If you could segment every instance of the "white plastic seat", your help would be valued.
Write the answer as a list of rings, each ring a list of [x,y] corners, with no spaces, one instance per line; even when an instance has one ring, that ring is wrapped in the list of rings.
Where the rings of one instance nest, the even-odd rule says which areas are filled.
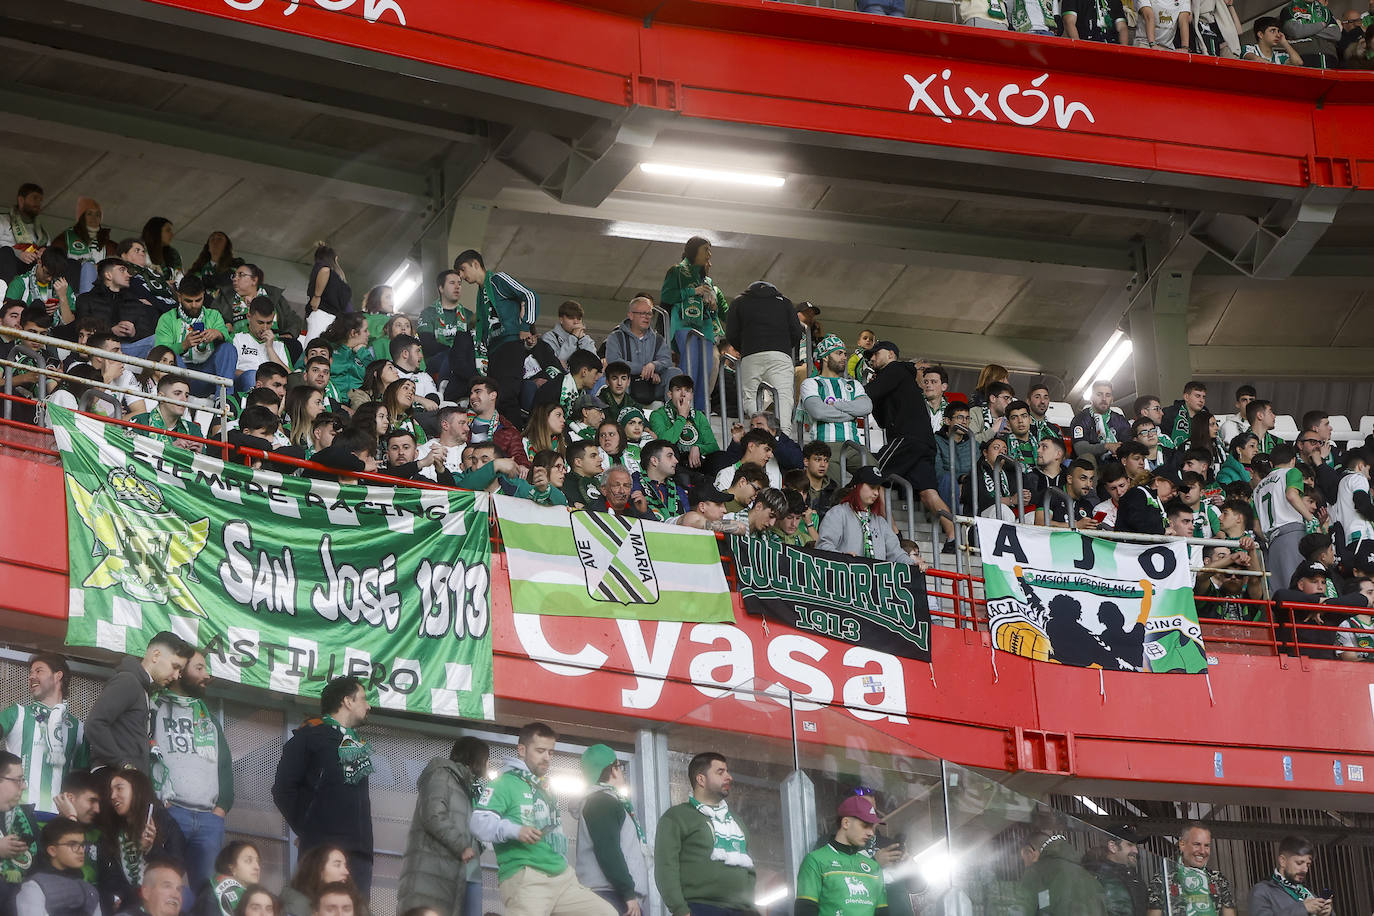
[[[1075,413],[1071,404],[1067,402],[1059,402],[1051,401],[1047,409],[1046,418],[1050,421],[1062,427],[1066,427],[1070,424]]]
[[[1293,415],[1277,415],[1276,422],[1273,432],[1274,435],[1286,441],[1292,441],[1296,439],[1299,432],[1295,421]]]

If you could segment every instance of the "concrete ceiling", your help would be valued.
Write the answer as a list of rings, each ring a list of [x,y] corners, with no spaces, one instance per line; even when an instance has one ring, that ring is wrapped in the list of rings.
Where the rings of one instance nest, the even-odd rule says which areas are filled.
[[[542,293],[550,315],[563,297],[583,301],[595,330],[606,330],[623,316],[624,302],[641,289],[655,294],[687,235],[702,233],[715,241],[714,279],[732,296],[758,278],[822,307],[825,324],[846,334],[869,324],[955,364],[993,360],[1063,373],[1088,356],[1124,312],[1137,265],[1132,249],[1166,238],[1195,205],[1254,220],[1275,205],[1257,190],[1161,188],[1103,178],[1085,193],[1083,179],[925,159],[916,171],[889,150],[841,150],[675,126],[657,133],[641,158],[765,169],[788,177],[781,189],[743,188],[624,171],[586,202],[548,191],[542,179],[561,155],[551,136],[514,123],[538,115],[512,104],[509,125],[485,120],[492,106],[474,94],[470,113],[436,123],[381,113],[375,99],[344,105],[212,79],[209,65],[190,72],[156,71],[111,57],[1,38],[9,84],[0,90],[0,173],[46,186],[48,225],[54,231],[70,224],[78,196],[95,196],[118,234],[134,234],[151,215],[173,220],[183,260],[190,262],[210,231],[223,231],[299,303],[315,242],[326,239],[338,249],[357,296],[383,280],[458,195],[492,203],[480,238],[450,238],[452,245],[482,245],[488,259]],[[1374,216],[1364,200],[1344,204],[1309,259],[1323,275],[1320,295],[1309,294],[1307,278],[1260,282],[1243,277],[1214,257],[1200,255],[1187,325],[1191,346],[1374,347],[1366,258],[1350,256],[1374,240]],[[577,132],[583,113],[562,112],[556,129]],[[461,108],[462,93],[439,100]]]

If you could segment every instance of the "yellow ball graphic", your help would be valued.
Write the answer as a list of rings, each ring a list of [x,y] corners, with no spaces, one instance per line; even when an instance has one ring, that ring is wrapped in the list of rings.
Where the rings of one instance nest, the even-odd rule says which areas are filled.
[[[998,627],[995,638],[997,647],[1002,650],[1041,661],[1049,661],[1051,648],[1049,640],[1029,623],[1022,621],[1013,621]]]

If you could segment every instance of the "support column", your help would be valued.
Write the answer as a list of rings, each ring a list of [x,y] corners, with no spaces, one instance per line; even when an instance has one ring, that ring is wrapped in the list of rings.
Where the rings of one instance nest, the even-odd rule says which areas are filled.
[[[465,249],[476,249],[486,257],[485,243],[489,217],[493,208],[490,201],[477,199],[460,198],[453,201],[439,217],[432,222],[420,241],[421,266],[425,277],[425,304],[434,298],[434,280],[440,271],[452,268],[454,258]],[[462,299],[465,308],[471,309],[475,307],[476,290],[465,286]]]
[[[655,828],[662,816],[672,804],[669,786],[669,754],[666,734],[646,729],[636,731],[634,765],[631,769],[633,795],[637,796],[639,817],[647,832],[651,848]],[[651,880],[645,914],[665,915],[656,886]]]
[[[1165,269],[1156,279],[1152,297],[1147,301],[1143,296],[1129,312],[1137,392],[1157,394],[1165,405],[1179,397],[1184,384],[1192,377],[1188,338],[1187,314],[1192,276],[1192,271],[1187,269]]]

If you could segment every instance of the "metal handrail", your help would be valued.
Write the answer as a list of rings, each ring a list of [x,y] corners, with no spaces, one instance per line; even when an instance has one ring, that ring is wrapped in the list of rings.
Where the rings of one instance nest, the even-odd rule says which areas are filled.
[[[101,400],[111,405],[117,413],[122,409],[118,401],[107,392],[91,388],[84,393],[78,402],[78,410],[82,412],[91,413],[91,408],[94,401]]]
[[[30,366],[19,364],[10,360],[0,359],[0,365],[9,369],[17,368],[27,371],[38,371],[44,377],[73,382],[84,386],[122,394],[135,395],[143,399],[177,405],[193,410],[205,410],[221,416],[229,414],[228,408],[223,406],[214,406],[207,408],[199,404],[164,396],[156,393],[150,394],[139,389],[133,389],[100,381],[86,379],[53,369],[35,370]],[[154,364],[164,369],[176,368],[163,364]],[[9,402],[5,404],[7,418]],[[45,401],[36,397],[36,401]]]
[[[657,326],[653,328],[665,341],[668,337],[668,330],[671,326],[669,313],[668,310],[657,304],[653,304],[651,307],[653,315],[652,322]]]
[[[778,389],[767,382],[760,380],[756,389],[755,404],[755,412],[764,412],[764,402],[763,397],[765,389],[773,393],[773,397],[774,411],[776,415],[779,396]],[[782,421],[779,417],[779,427],[781,428]],[[741,422],[743,422],[743,416],[741,416]]]
[[[141,368],[165,371],[190,380],[203,381],[220,387],[232,387],[233,380],[200,371],[173,365],[158,363],[119,352],[108,351],[65,340],[6,327],[0,327],[0,337],[7,337],[39,343],[45,347],[49,346],[86,355],[98,356]]]
[[[26,373],[31,371],[38,374],[38,401],[46,401],[46,386],[45,379],[46,359],[37,351],[21,342],[15,342],[13,347],[23,355],[27,355],[32,362],[31,364],[22,364],[8,360],[0,360],[0,365],[5,366],[4,381],[4,393],[8,396],[13,396],[13,377],[15,369],[21,369]],[[4,406],[4,419],[12,419],[12,401],[6,399]]]

